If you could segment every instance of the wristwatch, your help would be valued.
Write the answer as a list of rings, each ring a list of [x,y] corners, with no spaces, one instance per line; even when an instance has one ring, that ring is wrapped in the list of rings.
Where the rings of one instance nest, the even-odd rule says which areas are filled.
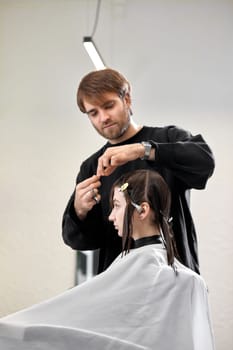
[[[147,160],[149,159],[152,146],[150,142],[144,141],[140,143],[144,146],[145,150],[144,156],[140,159],[142,160]]]

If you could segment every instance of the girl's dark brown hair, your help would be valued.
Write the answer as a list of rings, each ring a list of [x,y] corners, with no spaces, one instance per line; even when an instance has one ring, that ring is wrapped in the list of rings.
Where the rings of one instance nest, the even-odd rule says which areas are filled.
[[[174,257],[177,256],[174,238],[169,217],[170,213],[171,197],[170,191],[165,181],[158,172],[149,170],[141,169],[129,173],[120,177],[113,185],[110,198],[111,205],[112,207],[113,194],[115,186],[119,188],[126,183],[128,183],[127,188],[123,191],[126,201],[126,206],[123,225],[122,246],[122,252],[128,252],[130,248],[132,239],[132,216],[135,208],[132,204],[132,202],[139,205],[143,202],[147,202],[154,213],[153,222],[156,226],[161,228],[162,233],[167,252],[168,265],[173,265]]]
[[[123,98],[126,94],[130,94],[131,87],[129,83],[124,76],[117,71],[109,68],[105,69],[90,72],[90,73],[83,77],[79,85],[77,93],[77,103],[80,110],[84,113],[86,113],[84,105],[84,99],[89,100],[87,101],[91,103],[101,102],[104,94],[107,93],[116,93],[118,96]]]

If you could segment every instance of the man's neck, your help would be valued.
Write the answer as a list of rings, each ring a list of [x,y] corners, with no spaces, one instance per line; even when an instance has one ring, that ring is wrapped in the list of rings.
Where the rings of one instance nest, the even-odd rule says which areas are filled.
[[[138,133],[142,128],[142,126],[137,125],[132,119],[127,129],[121,136],[116,139],[107,141],[111,144],[117,144],[125,141],[129,139]]]

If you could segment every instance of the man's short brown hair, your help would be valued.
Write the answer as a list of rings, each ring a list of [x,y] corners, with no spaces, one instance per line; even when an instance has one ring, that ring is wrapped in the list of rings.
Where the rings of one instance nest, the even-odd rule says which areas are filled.
[[[125,77],[117,71],[109,68],[105,69],[91,72],[84,76],[79,85],[77,93],[77,103],[80,110],[84,113],[86,112],[84,105],[84,99],[86,99],[90,102],[100,102],[103,98],[104,93],[117,93],[120,97],[124,97],[126,93],[130,95],[130,90],[131,88],[129,83]]]

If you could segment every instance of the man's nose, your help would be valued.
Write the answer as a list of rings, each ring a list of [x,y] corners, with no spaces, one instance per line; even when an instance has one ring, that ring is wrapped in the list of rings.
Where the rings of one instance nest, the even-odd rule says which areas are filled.
[[[99,114],[101,122],[105,122],[109,119],[109,115],[108,114],[105,110],[101,110],[100,112],[99,110]]]

